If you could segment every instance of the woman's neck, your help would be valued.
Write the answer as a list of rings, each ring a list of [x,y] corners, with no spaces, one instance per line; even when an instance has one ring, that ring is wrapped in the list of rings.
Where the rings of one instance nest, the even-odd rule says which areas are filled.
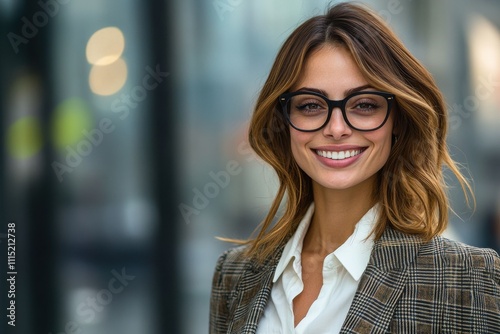
[[[349,189],[335,190],[326,188],[313,182],[313,191],[315,206],[315,211],[307,233],[304,240],[303,251],[326,255],[334,251],[345,242],[354,231],[355,226],[366,213],[375,203],[373,199],[373,187],[375,183],[374,178]]]

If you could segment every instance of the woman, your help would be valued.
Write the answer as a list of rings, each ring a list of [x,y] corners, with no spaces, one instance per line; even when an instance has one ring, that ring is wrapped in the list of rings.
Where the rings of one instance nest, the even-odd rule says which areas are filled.
[[[448,222],[448,204],[442,170],[444,165],[456,175],[467,197],[469,186],[448,153],[446,143],[447,117],[443,98],[430,74],[406,49],[382,19],[362,6],[341,2],[325,14],[311,18],[296,29],[282,46],[257,102],[249,130],[250,144],[257,154],[275,169],[281,187],[255,239],[239,242],[245,245],[227,251],[219,258],[213,280],[211,302],[210,333],[471,333],[500,333],[500,257],[491,250],[475,248],[439,237]],[[284,213],[273,223],[283,198],[287,201]]]

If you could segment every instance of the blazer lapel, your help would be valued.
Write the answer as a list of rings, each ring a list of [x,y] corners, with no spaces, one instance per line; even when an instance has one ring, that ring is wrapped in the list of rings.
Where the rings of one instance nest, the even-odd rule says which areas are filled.
[[[407,267],[416,257],[423,242],[419,237],[401,233],[388,226],[381,238],[376,242],[367,268],[361,279],[359,286],[340,333],[387,333],[396,305],[404,289],[407,278]]]
[[[250,262],[247,267],[235,289],[233,296],[230,303],[230,310],[229,314],[233,314],[234,317],[229,326],[228,333],[252,334],[256,333],[258,323],[263,313],[270,296],[273,283],[272,282],[275,270],[283,248],[281,247],[274,258],[262,265]]]

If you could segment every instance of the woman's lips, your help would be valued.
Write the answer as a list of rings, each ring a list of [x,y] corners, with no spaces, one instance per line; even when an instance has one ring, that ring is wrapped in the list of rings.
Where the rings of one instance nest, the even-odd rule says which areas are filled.
[[[346,167],[350,165],[356,161],[361,157],[363,152],[367,149],[367,147],[353,146],[336,147],[334,148],[326,147],[321,147],[313,149],[313,151],[321,163],[329,167],[338,168]]]
[[[362,149],[354,149],[350,150],[336,151],[316,150],[316,154],[325,158],[328,158],[334,160],[342,160],[359,155],[362,151]]]

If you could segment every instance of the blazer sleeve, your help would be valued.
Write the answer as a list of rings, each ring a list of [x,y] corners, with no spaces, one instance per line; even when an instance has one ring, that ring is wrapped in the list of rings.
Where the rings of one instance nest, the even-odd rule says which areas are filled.
[[[496,252],[490,249],[483,249],[483,256],[475,260],[470,273],[472,277],[473,287],[473,302],[476,310],[475,319],[482,318],[485,322],[478,327],[490,332],[500,333],[500,258]]]
[[[227,302],[228,297],[223,284],[223,266],[229,251],[225,251],[218,259],[212,281],[212,285],[210,301],[209,333],[212,334],[225,333],[227,328],[228,309]]]
[[[226,251],[218,258],[213,277],[210,301],[209,332],[211,334],[227,333],[229,326],[230,319],[229,308],[229,303],[230,299],[236,292],[236,287],[241,277],[245,270],[247,261],[243,255],[246,246],[240,246]]]
[[[454,296],[460,298],[452,298],[453,302],[453,307],[448,309],[450,313],[447,314],[446,319],[453,322],[450,326],[455,326],[457,331],[471,333],[500,333],[500,258],[496,252],[490,249],[484,249],[467,246],[461,248],[464,252],[466,256],[461,256],[456,259],[462,261],[461,265],[464,275],[456,276],[451,274],[448,276],[450,284],[448,291],[448,296]],[[453,262],[449,263],[453,267]]]

